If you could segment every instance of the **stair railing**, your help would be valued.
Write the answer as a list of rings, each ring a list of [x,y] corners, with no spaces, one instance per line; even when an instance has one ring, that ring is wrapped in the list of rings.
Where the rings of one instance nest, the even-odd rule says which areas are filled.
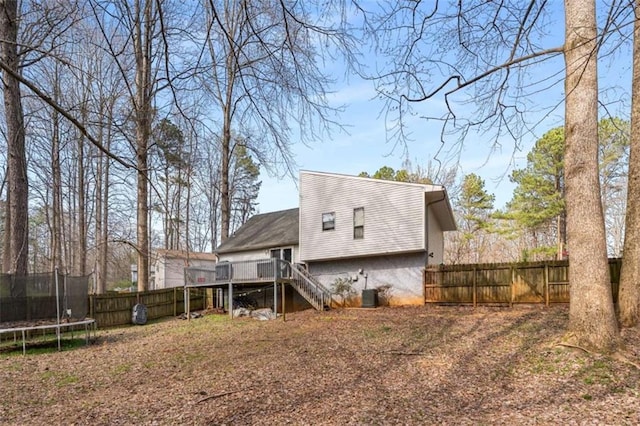
[[[331,293],[314,277],[305,270],[297,265],[293,266],[289,262],[282,260],[279,262],[284,262],[286,266],[280,265],[281,266],[280,270],[286,271],[289,275],[292,286],[317,310],[324,310],[331,306]]]

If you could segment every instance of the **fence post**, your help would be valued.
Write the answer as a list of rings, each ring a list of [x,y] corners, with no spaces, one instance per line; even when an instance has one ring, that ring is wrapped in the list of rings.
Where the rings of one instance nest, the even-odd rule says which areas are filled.
[[[283,322],[286,322],[285,302],[285,285],[284,280],[281,284],[281,292],[282,314]],[[276,313],[276,318],[277,316],[277,311]]]
[[[427,295],[426,282],[427,272],[426,267],[425,267],[422,272],[422,282],[423,300],[423,304],[426,304],[427,302]]]
[[[473,281],[472,279],[473,287],[473,307],[476,308],[477,306],[477,269],[474,265],[473,272]]]
[[[94,314],[94,310],[95,296],[94,294],[90,294],[89,297],[89,317],[95,319]]]
[[[545,304],[548,308],[550,302],[549,287],[549,266],[547,262],[545,262],[544,276],[545,296]]]
[[[513,265],[510,267],[511,271],[511,281],[510,286],[511,294],[509,306],[512,308],[513,307],[513,303],[515,296],[515,279],[516,271],[514,266]]]

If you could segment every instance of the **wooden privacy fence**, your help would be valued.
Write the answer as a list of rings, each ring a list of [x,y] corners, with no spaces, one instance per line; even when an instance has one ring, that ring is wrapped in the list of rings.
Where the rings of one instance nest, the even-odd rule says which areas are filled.
[[[184,294],[183,287],[132,293],[105,294],[99,295],[89,295],[89,316],[95,319],[98,327],[108,327],[132,323],[132,309],[135,304],[140,303],[147,307],[147,319],[155,319],[170,316],[175,316],[184,312]],[[189,292],[191,310],[205,309],[206,305],[206,289],[193,289]]]
[[[547,305],[554,303],[569,303],[569,291],[568,260],[522,263],[479,264],[461,265],[442,265],[425,269],[423,278],[425,299],[426,303],[482,304],[543,303]],[[608,259],[614,302],[617,300],[621,258]]]

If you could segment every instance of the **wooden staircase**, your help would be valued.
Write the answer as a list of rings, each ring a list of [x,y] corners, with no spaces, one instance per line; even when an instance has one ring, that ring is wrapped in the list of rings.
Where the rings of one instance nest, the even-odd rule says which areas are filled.
[[[331,293],[314,277],[303,268],[297,265],[290,265],[289,263],[291,273],[290,276],[290,283],[292,287],[312,305],[315,309],[320,311],[330,309],[331,301]]]

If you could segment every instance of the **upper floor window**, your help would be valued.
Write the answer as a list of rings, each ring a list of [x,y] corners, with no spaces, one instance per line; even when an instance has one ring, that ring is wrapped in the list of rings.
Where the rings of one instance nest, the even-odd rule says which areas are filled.
[[[323,213],[322,216],[322,229],[323,231],[336,229],[335,228],[335,212],[331,212],[327,213]]]
[[[364,207],[354,208],[353,220],[354,228],[354,239],[364,239]]]

